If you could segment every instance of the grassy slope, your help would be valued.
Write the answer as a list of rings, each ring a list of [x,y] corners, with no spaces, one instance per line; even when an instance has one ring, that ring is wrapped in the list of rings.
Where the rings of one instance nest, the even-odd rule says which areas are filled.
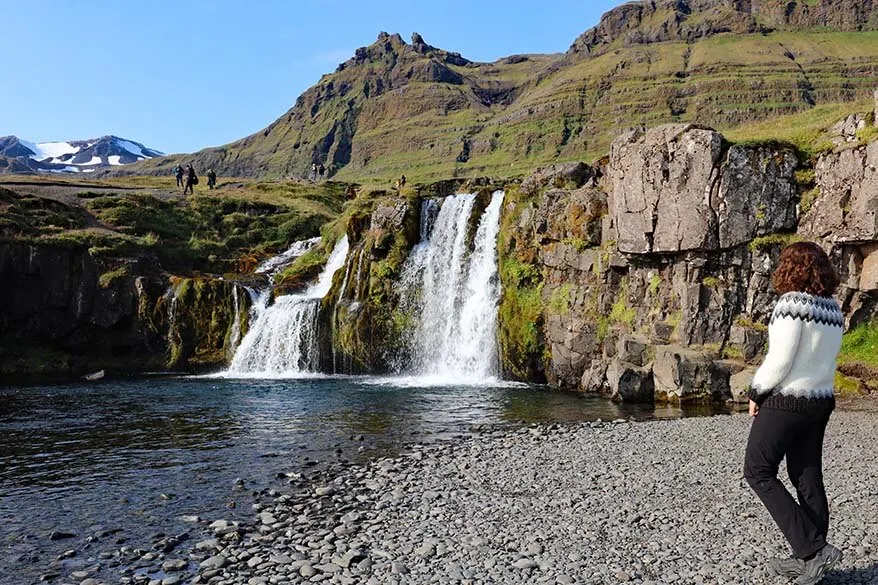
[[[369,58],[326,76],[300,98],[296,106],[263,131],[232,144],[195,155],[199,168],[215,166],[228,173],[278,177],[305,176],[313,160],[336,161],[337,179],[386,186],[402,174],[418,182],[458,176],[522,176],[537,166],[562,160],[592,160],[607,154],[611,141],[626,127],[674,122],[693,122],[710,126],[743,140],[783,137],[803,146],[844,114],[868,109],[878,69],[878,32],[809,32],[738,35],[723,34],[691,42],[675,41],[627,46],[618,41],[597,56],[534,55],[519,63],[446,65],[462,82],[458,84],[422,80],[409,74],[430,65],[431,59],[394,40],[388,53],[379,42],[369,48]],[[131,168],[137,172],[167,172],[179,157],[147,161]],[[804,123],[808,128],[799,134],[776,120]],[[347,158],[341,154],[344,133],[352,134]],[[495,98],[483,99],[485,92],[494,92]],[[503,100],[495,97],[504,91],[510,92]]]
[[[164,267],[173,271],[204,270],[214,271],[247,270],[266,255],[278,251],[294,241],[318,235],[321,227],[339,216],[347,186],[340,183],[311,184],[288,181],[262,181],[246,180],[222,181],[215,192],[200,188],[194,196],[183,199],[173,185],[173,179],[158,177],[135,177],[106,180],[59,179],[55,177],[5,177],[0,186],[9,191],[0,191],[0,238],[71,245],[88,245],[94,255],[125,256],[147,252],[156,254]]]

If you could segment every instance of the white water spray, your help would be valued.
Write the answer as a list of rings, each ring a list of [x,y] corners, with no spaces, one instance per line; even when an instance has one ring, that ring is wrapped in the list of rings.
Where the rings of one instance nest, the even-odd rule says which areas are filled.
[[[319,359],[317,352],[317,317],[320,301],[330,290],[334,273],[344,264],[348,251],[348,241],[346,235],[337,244],[330,255],[324,268],[317,281],[301,294],[280,296],[272,306],[265,306],[267,297],[261,306],[258,301],[255,305],[253,324],[241,343],[226,374],[247,377],[276,377],[300,375],[316,371]]]
[[[472,193],[445,198],[432,226],[422,230],[422,241],[412,251],[403,270],[400,288],[403,307],[418,322],[411,333],[409,348],[414,363],[405,368],[415,374],[453,383],[484,383],[496,380],[498,372],[497,341],[497,308],[500,296],[496,249],[500,215],[504,193],[496,191],[481,218],[473,242],[473,251],[468,254],[467,232],[476,197]],[[433,211],[426,201],[422,210],[422,228]]]

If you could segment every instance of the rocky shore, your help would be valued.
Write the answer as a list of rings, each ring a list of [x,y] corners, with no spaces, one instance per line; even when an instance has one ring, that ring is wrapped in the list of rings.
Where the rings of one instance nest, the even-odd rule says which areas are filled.
[[[771,576],[764,567],[768,558],[789,553],[767,514],[742,479],[742,458],[750,423],[746,415],[645,422],[624,421],[487,429],[475,436],[439,445],[414,445],[402,456],[316,475],[280,474],[277,488],[257,490],[251,523],[237,523],[218,518],[191,518],[205,533],[199,542],[171,543],[166,552],[123,549],[104,561],[122,568],[121,583],[163,584],[198,583],[258,585],[313,582],[386,584],[419,583],[690,583],[779,584],[787,581]],[[826,481],[833,513],[831,541],[845,550],[844,562],[824,580],[828,584],[878,583],[878,455],[872,447],[875,412],[843,410],[835,414],[829,426],[825,455]],[[82,570],[58,582],[94,585],[102,582]]]

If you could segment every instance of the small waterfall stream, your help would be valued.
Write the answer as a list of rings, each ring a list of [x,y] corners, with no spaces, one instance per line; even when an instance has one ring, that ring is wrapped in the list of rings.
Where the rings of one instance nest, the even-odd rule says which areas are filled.
[[[254,377],[288,376],[316,371],[318,365],[317,344],[317,317],[320,301],[330,290],[334,273],[344,264],[348,251],[348,243],[346,235],[337,243],[317,281],[302,294],[278,296],[272,306],[266,306],[267,297],[260,303],[253,305],[261,307],[254,312],[251,326],[237,350],[226,374]]]
[[[410,373],[455,383],[477,384],[496,380],[498,373],[497,338],[497,308],[500,296],[500,285],[497,273],[497,239],[504,192],[496,191],[480,220],[469,252],[468,232],[476,198],[472,193],[445,198],[436,216],[434,202],[425,202],[422,208],[421,241],[412,251],[405,265],[399,286],[404,310],[416,320],[409,341],[410,364],[402,369]]]

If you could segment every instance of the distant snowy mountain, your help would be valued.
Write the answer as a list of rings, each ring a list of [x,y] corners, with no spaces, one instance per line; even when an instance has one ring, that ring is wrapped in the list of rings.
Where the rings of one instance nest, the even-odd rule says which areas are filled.
[[[0,157],[16,161],[17,165],[8,165],[8,169],[20,169],[24,166],[32,172],[89,173],[99,168],[129,164],[165,154],[138,143],[114,136],[105,136],[97,139],[66,142],[55,142],[33,143],[14,136],[0,137]],[[0,164],[0,173],[5,168]]]

